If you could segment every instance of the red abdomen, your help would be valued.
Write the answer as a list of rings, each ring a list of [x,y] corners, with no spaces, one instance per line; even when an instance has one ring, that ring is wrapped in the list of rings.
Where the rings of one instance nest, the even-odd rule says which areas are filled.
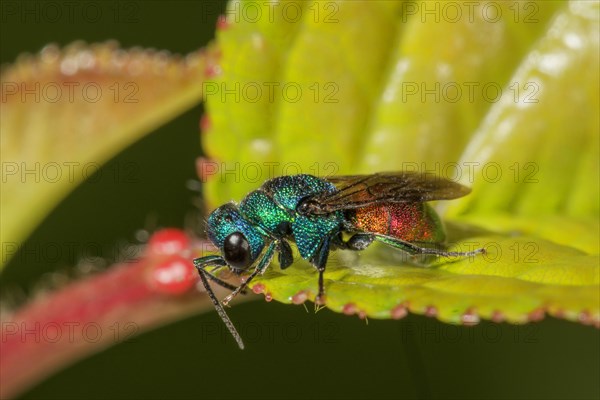
[[[384,203],[353,210],[347,212],[347,217],[356,229],[367,232],[381,234],[394,237],[409,242],[429,242],[442,243],[445,239],[444,229],[439,218],[433,209],[425,203]]]

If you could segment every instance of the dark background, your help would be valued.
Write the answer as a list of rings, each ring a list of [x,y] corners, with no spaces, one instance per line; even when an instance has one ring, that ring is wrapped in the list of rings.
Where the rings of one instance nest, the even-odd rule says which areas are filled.
[[[484,323],[472,328],[445,325],[428,318],[412,315],[401,321],[363,321],[324,310],[315,314],[300,307],[260,301],[238,305],[230,310],[230,316],[240,328],[248,349],[239,352],[215,313],[198,316],[147,333],[76,364],[32,389],[24,398],[374,398],[598,398],[600,369],[598,331],[589,327],[551,319],[525,326]],[[17,254],[0,277],[2,290],[22,287],[30,291],[42,273],[54,270],[62,271],[75,264],[85,250],[109,259],[115,255],[120,243],[132,242],[137,229],[161,226],[183,226],[185,216],[194,211],[192,203],[195,194],[185,187],[185,181],[195,178],[194,159],[201,153],[198,126],[203,107],[197,106],[121,153],[104,167],[101,179],[81,185],[38,227],[23,247],[29,251]],[[225,5],[223,1],[85,1],[79,2],[1,1],[1,63],[12,62],[20,52],[35,52],[51,41],[63,45],[79,39],[92,43],[117,38],[125,49],[133,46],[152,47],[184,54],[205,45],[213,37],[216,18]],[[36,256],[36,249],[45,249],[49,243],[78,243],[84,251],[48,257]],[[134,180],[114,179],[114,172],[135,164]]]

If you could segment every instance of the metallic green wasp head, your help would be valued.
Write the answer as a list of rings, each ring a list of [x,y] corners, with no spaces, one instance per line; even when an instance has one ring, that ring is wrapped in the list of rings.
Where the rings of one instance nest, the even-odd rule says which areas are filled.
[[[228,203],[218,208],[212,212],[208,218],[208,222],[207,233],[209,238],[215,246],[219,248],[223,258],[234,272],[241,272],[249,268],[260,255],[265,245],[265,239],[262,233],[249,221],[243,217],[236,205],[232,203]]]

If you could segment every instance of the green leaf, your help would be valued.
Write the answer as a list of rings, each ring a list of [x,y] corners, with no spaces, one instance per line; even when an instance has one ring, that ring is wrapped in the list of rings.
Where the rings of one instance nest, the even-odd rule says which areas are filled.
[[[190,54],[185,60],[164,52],[136,49],[125,51],[112,42],[98,45],[87,45],[77,42],[63,49],[48,45],[36,56],[23,55],[16,63],[2,70],[1,79],[3,91],[2,96],[1,142],[2,154],[2,228],[3,253],[14,254],[15,250],[33,229],[69,192],[99,169],[101,165],[124,148],[201,100],[204,60],[199,54]],[[9,258],[3,257],[3,265]]]
[[[243,19],[218,33],[218,45],[222,53],[219,63],[221,74],[207,84],[216,89],[205,97],[211,127],[203,132],[204,150],[218,164],[219,172],[206,177],[205,195],[211,207],[232,199],[238,199],[268,178],[277,175],[303,172],[318,175],[352,172],[359,152],[361,140],[371,105],[378,93],[378,88],[372,84],[380,80],[390,51],[389,38],[394,36],[399,24],[393,17],[401,3],[393,2],[350,2],[330,3],[331,9],[318,2],[286,2],[287,7],[302,10],[300,19],[284,18],[284,13],[275,13],[280,18],[271,22],[264,18],[258,23]],[[268,15],[268,3],[263,3],[262,15]],[[240,9],[238,2],[231,2],[230,7]]]
[[[541,216],[553,214],[598,220],[599,210],[600,176],[599,169],[600,127],[597,122],[600,108],[598,89],[600,82],[598,70],[599,62],[599,4],[595,2],[573,2],[567,4],[555,17],[545,34],[524,58],[510,80],[518,85],[521,90],[508,92],[494,104],[475,132],[461,158],[460,165],[470,162],[474,164],[473,194],[453,204],[452,214],[488,214],[492,212],[504,211],[521,216]]]
[[[458,19],[427,17],[417,2],[337,2],[331,11],[335,22],[315,17],[318,2],[290,2],[302,8],[301,20],[279,19],[267,21],[233,20],[218,36],[220,74],[211,82],[220,89],[206,100],[210,124],[203,134],[204,148],[215,163],[205,176],[207,201],[211,208],[233,199],[238,200],[272,175],[302,173],[321,175],[415,169],[453,178],[473,187],[472,195],[436,206],[453,225],[449,237],[455,248],[486,247],[488,254],[461,260],[438,259],[428,268],[416,267],[381,245],[357,255],[342,253],[331,256],[326,273],[327,308],[377,318],[401,317],[407,310],[432,315],[451,323],[472,323],[482,318],[520,323],[548,314],[589,323],[599,322],[599,141],[599,6],[598,2],[529,1],[527,5],[496,1],[497,18],[489,15],[489,3],[478,3]],[[274,265],[251,285],[277,301],[299,303],[316,295],[317,273],[302,260],[283,272]],[[266,81],[299,88],[302,94],[295,102],[288,93],[276,89],[272,97],[264,95]],[[263,87],[259,101],[251,101],[244,88]],[[244,1],[229,3],[232,9],[244,7]]]
[[[471,14],[466,14],[456,22],[449,18],[426,18],[425,8],[414,15],[404,16],[405,25],[396,38],[388,65],[388,71],[369,125],[365,148],[361,160],[361,171],[366,171],[416,168],[441,174],[450,174],[447,169],[452,163],[456,162],[482,120],[502,95],[510,97],[514,83],[510,76],[538,38],[545,33],[550,18],[560,2],[535,2],[537,23],[528,23],[522,19],[514,17],[514,4],[507,2],[493,3],[502,18],[494,23],[486,13],[490,10],[485,3],[478,3]]]
[[[528,236],[512,237],[488,235],[472,237],[458,243],[452,248],[463,251],[484,245],[487,254],[461,259],[441,260],[429,267],[415,266],[403,261],[381,248],[370,249],[359,256],[348,254],[340,254],[328,263],[325,278],[328,309],[375,318],[399,318],[405,315],[405,310],[415,313],[436,316],[444,322],[473,324],[480,318],[518,323],[540,318],[544,313],[574,321],[597,322],[600,316],[600,293],[598,289],[600,282],[599,257],[534,237]],[[313,300],[318,290],[316,269],[303,261],[301,264],[283,271],[274,267],[252,283],[255,290],[286,303],[300,303],[306,299]]]

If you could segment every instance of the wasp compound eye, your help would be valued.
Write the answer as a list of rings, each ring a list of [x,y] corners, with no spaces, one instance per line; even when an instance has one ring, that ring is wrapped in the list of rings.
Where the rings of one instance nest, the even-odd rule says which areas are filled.
[[[239,232],[234,232],[225,238],[223,250],[223,256],[228,265],[236,269],[247,269],[252,263],[249,243],[243,234]]]

